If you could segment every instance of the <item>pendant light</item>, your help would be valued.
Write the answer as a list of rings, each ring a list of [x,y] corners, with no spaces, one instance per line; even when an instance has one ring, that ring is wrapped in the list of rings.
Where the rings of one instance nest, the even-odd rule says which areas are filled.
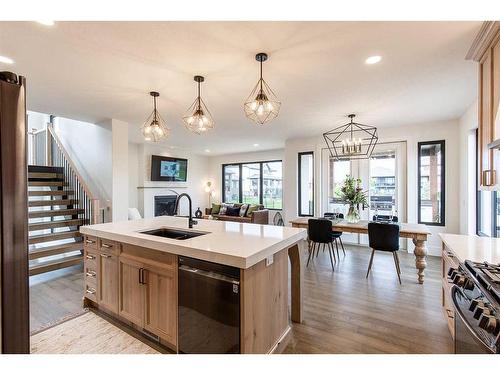
[[[204,82],[204,76],[194,76],[194,81],[198,83],[198,95],[194,102],[188,109],[186,114],[183,118],[183,121],[187,129],[197,134],[205,133],[205,132],[214,128],[214,121],[210,112],[201,97],[201,83]]]
[[[146,141],[158,142],[164,138],[168,137],[170,131],[162,117],[160,115],[157,109],[157,103],[156,99],[161,95],[157,92],[152,91],[150,94],[153,98],[154,109],[143,125],[142,128],[142,133]]]
[[[337,160],[346,160],[369,159],[378,141],[377,128],[372,126],[365,125],[354,122],[354,113],[347,116],[350,118],[350,122],[323,134],[325,141],[330,152],[331,157]]]
[[[256,59],[260,64],[260,78],[244,104],[245,115],[254,122],[262,125],[272,120],[278,116],[281,104],[274,93],[263,78],[262,71],[262,63],[268,59],[268,55],[265,53],[259,53],[256,55]]]

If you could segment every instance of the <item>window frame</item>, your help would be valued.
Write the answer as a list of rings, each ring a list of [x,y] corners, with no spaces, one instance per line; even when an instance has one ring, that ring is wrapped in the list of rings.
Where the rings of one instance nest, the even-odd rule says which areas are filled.
[[[445,140],[438,140],[432,141],[418,142],[417,149],[418,168],[417,183],[417,199],[418,221],[419,224],[423,224],[431,226],[446,226],[446,213],[445,208],[446,194],[445,190],[446,184],[446,157]],[[421,220],[421,152],[421,147],[429,145],[440,145],[441,147],[442,160],[441,161],[441,181],[440,185],[441,189],[440,214],[440,219],[441,219],[439,223],[429,222],[425,222]]]
[[[298,174],[298,206],[297,213],[299,217],[314,217],[315,209],[315,171],[314,162],[315,164],[314,157],[314,151],[306,151],[298,153],[298,162],[297,166]],[[312,203],[312,214],[303,214],[301,211],[302,204],[301,195],[302,191],[301,190],[301,159],[303,155],[311,155],[313,163],[312,174],[312,188],[313,192]]]
[[[263,189],[263,164],[268,163],[279,162],[281,163],[282,171],[283,173],[283,160],[279,159],[272,160],[254,161],[231,163],[222,164],[222,202],[226,202],[225,181],[225,167],[230,166],[237,166],[239,169],[239,190],[238,194],[239,196],[238,203],[242,203],[243,193],[243,177],[242,173],[243,165],[250,164],[259,164],[260,171],[259,174],[260,178],[259,189],[259,204],[264,204]],[[269,208],[264,206],[265,209],[275,211],[283,211],[283,190],[282,192],[282,208]],[[283,179],[282,181],[282,189],[283,187]]]

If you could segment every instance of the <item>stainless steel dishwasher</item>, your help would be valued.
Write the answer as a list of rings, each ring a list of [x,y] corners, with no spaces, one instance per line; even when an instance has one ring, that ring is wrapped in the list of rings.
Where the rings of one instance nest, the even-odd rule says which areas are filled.
[[[179,264],[178,303],[179,307],[178,322],[179,331],[178,336],[179,352],[192,354],[199,353],[240,353],[240,269],[215,263],[203,261],[186,257],[179,257]]]

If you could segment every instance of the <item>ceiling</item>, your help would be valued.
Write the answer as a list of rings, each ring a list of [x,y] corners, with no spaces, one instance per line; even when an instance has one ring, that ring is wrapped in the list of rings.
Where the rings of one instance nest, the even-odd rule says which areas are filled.
[[[148,91],[159,91],[161,95],[158,102],[160,112],[171,129],[171,137],[163,143],[168,147],[177,147],[201,153],[208,149],[214,154],[251,151],[284,147],[285,139],[318,135],[347,121],[347,113],[356,113],[359,122],[379,127],[394,126],[458,118],[476,98],[476,68],[474,63],[463,59],[482,22],[57,22],[52,28],[33,22],[0,22],[0,54],[16,61],[13,65],[0,64],[0,70],[11,70],[27,77],[28,93],[28,109],[84,121],[97,122],[112,118],[129,122],[131,139],[137,143],[142,141],[139,129],[153,107]],[[260,51],[269,53],[270,58],[264,65],[264,77],[282,102],[281,112],[276,120],[264,126],[255,125],[244,116],[243,103],[257,81],[259,67],[254,56]],[[216,128],[208,134],[198,135],[190,133],[183,126],[181,118],[196,96],[196,87],[192,77],[197,74],[206,76],[201,92],[216,122]],[[382,62],[367,66],[363,61],[371,55],[382,55]]]

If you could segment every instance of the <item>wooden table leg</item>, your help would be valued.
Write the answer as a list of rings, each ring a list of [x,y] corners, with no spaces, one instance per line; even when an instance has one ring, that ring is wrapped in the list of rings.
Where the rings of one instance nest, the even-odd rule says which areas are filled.
[[[288,255],[290,260],[291,268],[291,318],[292,322],[298,323],[302,323],[302,293],[303,275],[303,271],[301,266],[299,245],[296,244],[288,249]]]
[[[417,267],[418,281],[422,285],[424,282],[424,271],[427,265],[426,259],[427,253],[427,249],[425,245],[426,240],[414,238],[413,241],[415,248],[414,253],[416,258],[415,263],[416,269]]]

